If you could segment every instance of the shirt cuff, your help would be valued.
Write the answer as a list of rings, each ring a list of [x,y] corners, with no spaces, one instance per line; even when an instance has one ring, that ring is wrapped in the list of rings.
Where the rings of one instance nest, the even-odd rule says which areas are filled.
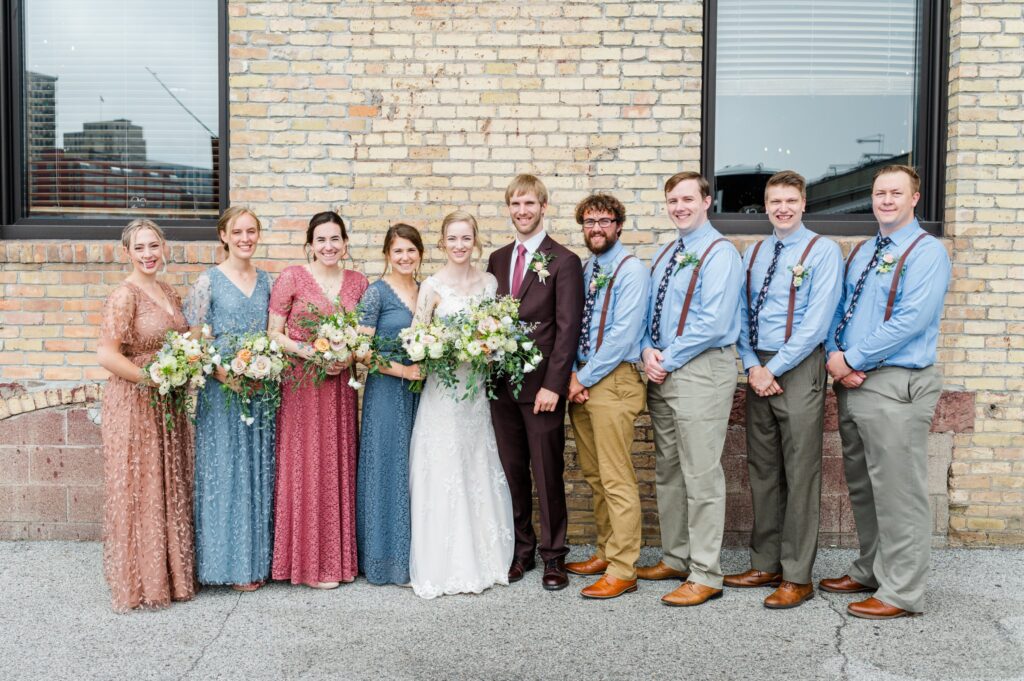
[[[844,360],[849,368],[860,371],[865,371],[864,364],[866,359],[863,353],[856,349],[851,349],[844,352]]]

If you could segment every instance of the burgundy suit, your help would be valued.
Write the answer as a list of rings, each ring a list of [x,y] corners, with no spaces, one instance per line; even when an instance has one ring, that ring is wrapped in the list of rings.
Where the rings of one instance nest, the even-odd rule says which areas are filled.
[[[567,391],[578,344],[584,300],[582,265],[577,255],[546,236],[536,251],[552,257],[547,267],[550,274],[542,284],[535,272],[527,269],[518,292],[521,320],[537,324],[532,336],[545,358],[534,371],[526,375],[519,397],[514,399],[508,382],[501,381],[496,387],[497,398],[490,403],[499,454],[511,490],[515,532],[515,558],[525,564],[532,563],[537,540],[532,523],[532,498],[531,467],[539,498],[541,535],[539,549],[543,561],[566,556],[567,513],[563,478],[565,435],[564,423]],[[486,269],[498,279],[498,295],[508,295],[512,253],[517,241],[493,252]],[[533,414],[534,399],[541,386],[561,396],[554,411]]]

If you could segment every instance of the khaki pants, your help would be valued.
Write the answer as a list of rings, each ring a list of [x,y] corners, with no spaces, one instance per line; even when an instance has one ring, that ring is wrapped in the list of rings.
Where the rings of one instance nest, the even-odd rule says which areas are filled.
[[[584,404],[570,404],[569,415],[574,430],[580,468],[593,493],[593,502],[597,533],[597,557],[609,561],[608,573],[620,579],[636,579],[635,564],[639,556],[641,543],[641,508],[637,480],[631,457],[635,419],[644,408],[645,389],[638,372],[632,364],[623,363],[589,389],[589,398]]]
[[[746,436],[748,467],[753,506],[753,528],[751,536],[751,568],[765,572],[782,573],[784,580],[800,584],[809,584],[818,544],[823,424],[824,416],[826,373],[823,348],[819,347],[795,367],[776,378],[784,393],[769,397],[760,397],[748,386],[746,396]],[[775,353],[758,353],[762,363],[768,362]]]
[[[878,588],[874,596],[884,602],[912,612],[923,612],[925,585],[931,546],[931,518],[927,490],[927,439],[934,412],[941,390],[941,377],[935,366],[916,370],[896,367],[886,367],[870,372],[860,388],[849,390],[836,386],[845,471],[860,544],[860,554],[848,570],[849,577],[862,584]]]
[[[720,559],[725,517],[725,479],[721,461],[736,382],[736,362],[732,346],[709,349],[669,375],[662,384],[648,383],[648,406],[652,419],[656,449],[656,484],[664,563],[674,569],[691,572],[689,580],[718,590],[723,586]]]

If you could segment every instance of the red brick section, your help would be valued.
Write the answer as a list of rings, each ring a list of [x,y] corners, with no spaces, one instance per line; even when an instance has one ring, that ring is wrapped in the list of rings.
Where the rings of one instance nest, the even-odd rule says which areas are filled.
[[[0,539],[99,539],[101,535],[102,501],[102,452],[99,426],[93,421],[99,403],[89,402],[38,408],[0,419]],[[836,428],[835,403],[831,393],[828,397],[823,465],[821,545],[854,545],[855,529],[843,476],[841,446]],[[752,520],[745,454],[743,415],[744,390],[737,389],[723,461],[727,480],[727,509],[726,544],[736,546],[746,544]],[[637,419],[633,455],[642,497],[644,543],[651,545],[660,544],[654,480],[654,445],[650,419],[646,414]],[[591,493],[578,468],[571,429],[567,429],[570,439],[566,456],[566,485],[570,515],[569,538],[572,543],[593,542],[595,530],[591,510]],[[933,433],[960,433],[973,431],[974,394],[962,392],[945,392],[940,401],[932,427]],[[75,395],[76,399],[89,400],[84,390]]]

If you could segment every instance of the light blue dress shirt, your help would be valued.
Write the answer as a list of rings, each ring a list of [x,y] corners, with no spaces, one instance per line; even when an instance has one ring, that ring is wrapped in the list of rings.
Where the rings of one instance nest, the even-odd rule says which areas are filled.
[[[951,273],[950,260],[944,247],[938,239],[926,236],[911,252],[901,273],[893,269],[888,273],[870,272],[852,317],[844,330],[842,340],[846,349],[844,357],[850,368],[865,371],[884,366],[923,368],[934,364],[942,308]],[[850,264],[843,285],[842,297],[836,309],[826,341],[828,353],[836,351],[835,330],[847,309],[860,274],[871,260],[879,237],[864,244]],[[897,261],[923,231],[916,219],[890,236],[893,242],[883,253],[891,253]],[[901,274],[891,318],[884,322],[885,311],[893,277]]]
[[[651,262],[652,267],[662,252],[668,252],[649,275],[651,284],[643,346],[660,350],[663,355],[662,367],[669,372],[675,371],[707,349],[732,345],[736,342],[740,327],[740,293],[743,282],[742,262],[737,249],[729,242],[719,243],[709,254],[701,269],[682,337],[675,335],[694,267],[673,270],[663,306],[660,322],[661,347],[655,346],[650,336],[657,291],[669,259],[678,242],[674,240],[663,247]],[[686,253],[691,253],[699,259],[711,243],[723,236],[707,221],[683,239]]]
[[[792,333],[788,343],[785,338],[791,285],[794,276],[790,268],[798,264],[808,244],[816,235],[801,224],[793,233],[781,240],[783,246],[775,273],[758,317],[758,350],[778,353],[764,366],[777,377],[798,365],[818,346],[824,342],[841,294],[843,260],[840,247],[828,238],[819,238],[804,261],[805,273],[795,296]],[[750,316],[774,254],[775,245],[779,240],[774,233],[763,242],[750,274],[750,292],[743,288],[741,307],[741,327],[737,348],[745,370],[761,364],[750,342]],[[744,278],[754,249],[752,245],[744,255]]]
[[[647,269],[640,259],[634,257],[622,265],[612,287],[605,286],[597,292],[590,327],[590,351],[586,356],[578,351],[577,362],[587,364],[577,372],[577,380],[584,386],[589,388],[597,383],[623,362],[639,362],[649,295],[649,280]],[[589,259],[584,269],[584,297],[588,293],[596,261],[607,276],[611,277],[623,259],[631,254],[619,241],[606,252]],[[601,311],[607,295],[611,294],[601,347],[597,349],[597,340],[601,323]]]

